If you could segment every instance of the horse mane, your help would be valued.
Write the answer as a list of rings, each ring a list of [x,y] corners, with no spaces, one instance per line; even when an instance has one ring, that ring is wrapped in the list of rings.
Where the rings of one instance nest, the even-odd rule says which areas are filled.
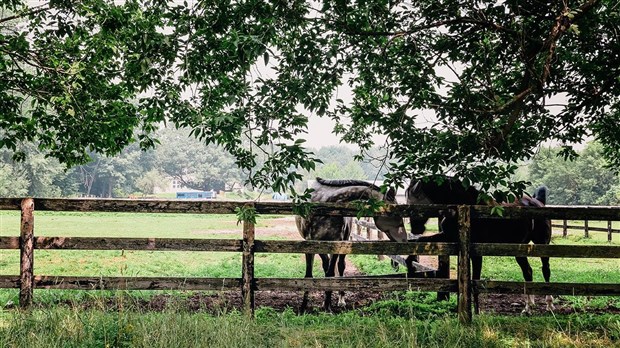
[[[479,192],[475,187],[471,186],[465,188],[464,184],[459,179],[445,175],[439,175],[418,180],[412,189],[411,193],[416,193],[421,191],[432,201],[437,204],[454,204],[455,202],[459,204],[468,204],[475,205],[478,201]]]
[[[362,180],[344,179],[324,179],[316,176],[316,181],[322,185],[336,187],[359,186],[363,186],[368,187],[376,191],[381,191],[379,187],[371,183]]]
[[[548,188],[545,186],[539,186],[535,191],[532,197],[536,199],[544,205],[546,205],[546,203],[548,192]]]

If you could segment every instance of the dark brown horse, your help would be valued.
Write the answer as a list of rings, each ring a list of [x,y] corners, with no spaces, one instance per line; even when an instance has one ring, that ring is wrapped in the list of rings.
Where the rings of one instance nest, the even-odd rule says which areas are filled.
[[[316,181],[312,187],[311,202],[351,202],[357,200],[365,200],[372,198],[385,201],[392,204],[396,203],[394,188],[389,189],[385,195],[380,191],[379,187],[364,181],[356,180],[326,180],[316,177]],[[296,222],[298,230],[303,238],[307,240],[328,241],[345,241],[349,239],[352,229],[353,221],[352,217],[309,216],[305,219],[297,215]],[[385,233],[391,240],[396,241],[406,242],[406,234],[402,217],[375,217],[374,221],[378,229]],[[334,277],[337,263],[339,276],[343,276],[345,268],[345,255],[341,254],[328,255],[319,254],[326,277]],[[306,254],[306,272],[305,277],[311,278],[314,259],[314,254]],[[324,308],[329,311],[331,304],[331,292],[326,290]],[[306,309],[308,298],[308,292],[306,291],[300,308],[301,312]],[[344,298],[344,292],[340,292],[338,304],[342,307],[345,303]]]
[[[511,243],[526,244],[532,242],[536,244],[549,244],[551,239],[551,224],[549,219],[533,219],[529,218],[508,220],[500,219],[476,219],[471,222],[471,243]],[[478,203],[479,191],[472,187],[465,188],[459,180],[444,176],[437,179],[412,181],[407,190],[407,204],[464,204],[473,205]],[[455,212],[449,212],[440,217],[442,233],[420,237],[418,242],[458,242],[458,222]],[[522,206],[541,207],[545,204],[548,191],[546,187],[539,187],[533,197],[524,196],[517,200],[503,206]],[[521,268],[525,281],[533,281],[532,270],[526,257],[516,257],[517,262]],[[481,275],[482,261],[482,256],[471,256],[473,280],[479,280]],[[427,219],[410,219],[412,233],[422,234]],[[541,257],[543,277],[547,283],[550,279],[549,257]],[[534,295],[526,295],[526,303],[524,311],[529,313],[534,303]],[[553,310],[553,299],[549,294],[546,298],[547,310]],[[476,313],[479,313],[478,292],[474,290],[474,304]]]

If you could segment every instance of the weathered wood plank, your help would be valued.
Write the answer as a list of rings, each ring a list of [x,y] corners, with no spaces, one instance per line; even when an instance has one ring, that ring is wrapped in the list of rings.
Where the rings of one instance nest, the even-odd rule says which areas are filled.
[[[597,296],[616,296],[620,295],[620,286],[617,284],[603,283],[590,283],[586,284],[578,283],[563,283],[553,282],[549,283],[543,282],[505,281],[478,280],[475,283],[481,293],[494,293],[523,294],[525,290],[527,294],[542,295],[574,295]]]
[[[37,237],[35,243],[36,249],[60,249],[83,250],[143,250],[176,251],[180,250],[189,251],[209,251],[238,252],[242,251],[241,240],[225,239],[184,239],[162,238],[109,238],[87,237]]]
[[[408,290],[421,291],[444,291],[457,292],[457,280],[437,279],[403,278],[387,278],[336,277],[332,278],[256,278],[256,291],[268,290],[304,291],[308,290],[337,291],[341,290],[350,291],[375,291],[379,292],[386,291]]]
[[[27,308],[32,305],[33,296],[34,262],[34,208],[35,206],[33,198],[26,198],[22,200],[21,207],[20,245],[20,287],[19,304],[21,308]]]
[[[19,242],[20,238],[16,236],[12,236],[14,237],[0,237],[0,249],[19,249]]]
[[[241,278],[193,278],[171,277],[84,277],[62,276],[35,276],[34,281],[35,288],[42,289],[107,290],[196,290],[229,291],[239,290],[241,283]],[[294,291],[315,290],[328,290],[337,291],[343,289],[347,291],[394,291],[406,289],[424,291],[436,291],[457,292],[458,287],[457,280],[437,279],[362,277],[347,277],[343,278],[257,278],[255,291],[268,290],[283,290]],[[613,283],[590,283],[586,284],[509,281],[478,280],[474,282],[481,293],[496,293],[521,294],[526,290],[528,294],[541,295],[614,296],[620,296],[620,287]],[[20,277],[16,275],[0,275],[0,288],[19,288]]]
[[[589,230],[592,231],[603,232],[607,232],[611,231],[611,233],[620,233],[620,229],[608,229],[606,226],[605,228],[601,227],[595,227],[589,226]],[[578,225],[566,225],[567,230],[568,229],[579,230],[583,231],[584,230],[584,226]],[[553,229],[554,228],[564,228],[564,224],[552,224]]]
[[[229,252],[242,252],[242,241],[230,239],[183,239],[161,238],[117,238],[95,237],[35,237],[35,249],[89,250],[144,250],[167,251],[206,251]],[[0,237],[0,249],[19,249],[19,237]]]
[[[20,276],[18,275],[0,275],[0,288],[19,288],[20,284]]]
[[[336,241],[274,241],[268,240],[254,242],[256,247],[255,252],[276,253],[323,253],[330,254],[334,253],[339,254],[368,254],[419,255],[428,255],[451,254],[456,255],[457,251],[457,243],[421,243],[411,242],[405,243],[382,241],[352,242],[348,241],[334,242]]]
[[[138,250],[242,252],[242,240],[220,239],[180,239],[158,238],[108,238],[86,237],[35,237],[34,245],[35,249],[92,250]],[[255,252],[272,253],[305,253],[310,251],[314,252],[352,254],[390,254],[395,259],[400,255],[412,254],[427,255],[440,255],[444,253],[455,255],[459,246],[455,243],[399,243],[383,241],[351,242],[294,241],[255,241]],[[538,257],[542,256],[574,258],[620,258],[620,246],[605,245],[587,246],[514,244],[497,244],[484,243],[472,245],[471,253],[475,255],[496,256],[523,256]],[[19,237],[0,237],[0,249],[19,249]]]
[[[20,210],[21,208],[21,204],[22,198],[0,198],[0,210]]]
[[[505,207],[503,214],[503,218],[520,218],[527,217],[546,218],[560,220],[568,219],[569,220],[598,220],[605,221],[609,220],[616,221],[620,221],[620,207],[614,206],[547,206],[539,208],[529,207]],[[472,206],[472,218],[502,218],[491,213],[492,206]]]
[[[459,321],[463,323],[470,323],[472,319],[472,301],[470,251],[471,229],[471,206],[458,206],[459,232],[459,243],[458,266],[458,272],[457,276],[458,284],[458,313]]]
[[[620,258],[620,246],[602,245],[594,245],[590,246],[584,245],[579,246],[573,245],[545,245],[523,244],[497,244],[477,243],[472,245],[472,254],[488,256],[527,256],[538,257],[543,256],[554,257],[577,258]]]
[[[233,201],[201,201],[144,199],[140,200],[132,199],[83,199],[37,198],[35,202],[35,209],[45,211],[80,211],[84,212],[93,211],[106,212],[159,213],[235,214],[235,209],[249,203],[254,205],[258,214],[272,214],[293,215],[293,204],[288,202],[255,202]],[[424,217],[437,216],[439,210],[446,209],[448,205],[427,205],[423,206],[387,205],[374,215],[394,215]],[[317,215],[344,216],[357,216],[358,210],[355,205],[344,203],[312,203],[312,213]],[[0,210],[20,210],[20,198],[0,198]]]
[[[62,289],[85,290],[114,290],[118,289],[127,290],[211,290],[215,291],[220,290],[239,290],[241,285],[241,278],[214,278],[172,277],[88,277],[66,276],[46,276],[42,275],[35,277],[35,285],[37,289]]]
[[[249,202],[237,201],[220,201],[155,200],[113,199],[74,199],[36,198],[35,203],[35,209],[46,211],[96,211],[119,212],[170,213],[234,214],[237,207],[241,207]],[[542,208],[524,207],[505,207],[503,217],[508,218],[536,217],[561,220],[565,219],[584,220],[609,220],[620,221],[620,207],[586,206],[547,206]],[[387,205],[373,215],[411,216],[416,218],[437,216],[439,211],[456,207],[449,205]],[[313,203],[312,212],[317,215],[334,215],[356,216],[358,211],[354,204],[332,203]],[[258,214],[278,214],[289,215],[293,214],[293,204],[288,202],[253,202]],[[472,218],[500,218],[491,213],[491,206],[472,206]],[[21,199],[17,198],[0,198],[0,210],[19,210]]]

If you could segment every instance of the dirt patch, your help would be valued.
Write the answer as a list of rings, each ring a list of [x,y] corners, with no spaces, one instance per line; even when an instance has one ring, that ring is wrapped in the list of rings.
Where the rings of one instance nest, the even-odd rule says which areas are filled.
[[[130,304],[125,302],[124,306],[131,306],[141,310],[151,311],[180,310],[193,312],[222,313],[243,310],[242,299],[239,291],[218,292],[220,293],[192,292],[189,296],[181,298],[177,295],[162,294],[153,296],[148,300],[135,300]],[[278,312],[289,310],[298,313],[303,296],[303,292],[279,291],[256,291],[255,296],[256,308],[268,307]],[[502,294],[485,294],[480,296],[481,312],[507,315],[523,315],[524,299],[522,295]],[[390,298],[390,293],[366,292],[346,292],[346,305],[342,307],[337,306],[337,296],[332,296],[332,313],[337,313],[365,308],[381,299]],[[556,298],[554,314],[568,314],[586,312],[590,314],[620,314],[620,308],[613,306],[601,308],[576,309],[567,301],[561,298]],[[309,295],[309,303],[306,313],[314,313],[323,312],[324,292],[313,291]],[[536,296],[536,304],[532,309],[532,315],[543,315],[548,313],[545,307],[544,296]],[[104,306],[109,309],[120,309],[121,301],[110,299]],[[83,303],[83,307],[93,307],[93,304]],[[97,307],[101,306],[100,302]]]

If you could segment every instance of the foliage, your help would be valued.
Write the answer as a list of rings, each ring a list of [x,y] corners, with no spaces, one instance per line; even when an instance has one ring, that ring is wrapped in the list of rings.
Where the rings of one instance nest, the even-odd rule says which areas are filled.
[[[321,166],[316,170],[315,175],[319,177],[333,179],[366,179],[366,175],[358,163],[352,160],[351,160],[343,166],[335,162],[327,163]]]
[[[374,179],[383,180],[387,169],[387,165],[384,165],[387,160],[387,154],[378,147],[373,147],[366,151],[363,157],[359,158],[354,150],[346,146],[341,145],[333,146],[325,146],[313,151],[316,155],[323,163],[317,164],[317,168],[314,174],[319,177],[333,179],[351,179],[374,180]]]
[[[562,148],[543,148],[529,165],[529,172],[528,179],[537,186],[544,185],[549,187],[550,193],[547,204],[582,205],[616,205],[620,203],[620,181],[613,171],[607,168],[602,154],[604,146],[597,142],[590,142],[579,154],[580,156],[571,161],[566,161],[560,157]]]
[[[236,165],[233,157],[221,148],[214,145],[206,146],[189,135],[189,131],[164,128],[157,132],[160,144],[154,151],[157,167],[169,177],[178,181],[182,186],[192,189],[205,191],[212,190],[224,190],[226,186],[232,187],[234,184],[242,181],[243,173]]]
[[[25,141],[34,142],[62,163],[79,164],[89,160],[89,151],[107,154],[116,154],[134,140],[134,133],[142,148],[153,146],[154,140],[149,136],[163,116],[163,108],[166,98],[161,98],[162,88],[170,78],[163,67],[176,59],[174,43],[158,30],[166,24],[158,7],[141,7],[137,1],[126,1],[120,6],[111,1],[89,0],[76,3],[64,1],[45,2],[37,6],[29,7],[26,1],[2,2],[0,24],[0,41],[3,45],[0,60],[0,75],[3,82],[0,92],[0,146],[15,151],[16,159],[24,156],[18,145]],[[156,83],[161,87],[148,95],[143,94]]]
[[[144,195],[154,194],[157,188],[161,188],[160,189],[164,188],[168,181],[163,177],[159,171],[155,170],[152,170],[144,173],[144,175],[137,179],[135,185],[138,190]]]
[[[28,191],[29,181],[25,178],[15,173],[12,167],[4,163],[0,163],[0,197],[22,197],[28,195]]]
[[[615,0],[466,2],[456,0],[400,2],[378,0],[366,2],[271,2],[187,3],[150,1],[52,1],[33,8],[17,0],[2,3],[0,77],[5,82],[0,89],[0,147],[9,148],[20,158],[19,142],[33,141],[63,163],[76,164],[87,162],[90,151],[113,155],[133,141],[145,149],[154,145],[153,131],[164,121],[186,128],[205,144],[219,143],[249,175],[249,184],[282,192],[302,177],[291,170],[313,170],[318,160],[303,145],[309,114],[332,118],[343,141],[359,144],[364,152],[373,145],[373,134],[386,135],[389,149],[389,180],[398,183],[406,178],[448,173],[483,186],[484,191],[506,186],[509,191],[522,191],[524,182],[508,183],[517,161],[530,158],[541,141],[555,141],[566,145],[561,154],[569,158],[575,154],[570,145],[590,136],[600,139],[606,159],[616,168],[620,162],[619,116],[620,76],[619,12]],[[337,98],[340,90],[350,90],[351,98]],[[505,191],[494,196],[508,198]]]
[[[25,161],[13,161],[10,154],[6,149],[0,149],[0,188],[0,196],[13,196],[18,197],[27,195],[41,197],[57,197],[63,195],[69,195],[77,191],[77,185],[71,181],[65,170],[65,166],[59,163],[56,159],[47,157],[32,144],[23,144],[19,147],[28,154]]]
[[[356,200],[352,202],[357,210],[357,218],[360,219],[367,216],[374,216],[376,212],[382,209],[385,205],[385,201],[381,199],[377,199],[373,197],[371,197],[366,200]]]
[[[237,224],[242,223],[247,223],[256,224],[257,219],[256,221],[257,216],[255,207],[247,205],[246,205],[242,207],[237,207],[235,208],[235,212],[237,216]]]

